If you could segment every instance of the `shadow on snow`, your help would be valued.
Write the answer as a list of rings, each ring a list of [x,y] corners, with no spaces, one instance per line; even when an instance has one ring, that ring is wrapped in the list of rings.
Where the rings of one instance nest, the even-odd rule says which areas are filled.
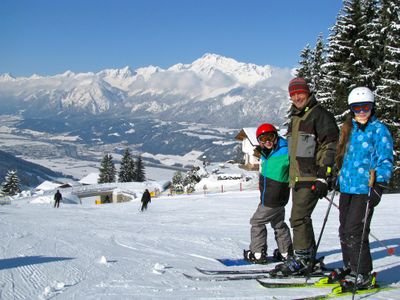
[[[400,257],[400,239],[396,239],[391,239],[383,240],[380,242],[376,241],[370,242],[370,247],[373,261],[389,256],[388,250],[382,246],[385,245],[390,249],[395,251],[392,256]],[[391,283],[395,283],[399,281],[400,267],[400,261],[397,261],[384,266],[379,266],[379,268],[384,267],[386,268],[378,273],[378,281],[384,282],[389,284]],[[318,257],[342,253],[340,248],[338,249],[333,249],[329,251],[323,251],[318,253]],[[342,267],[342,261],[339,261],[326,264],[327,267],[332,268]],[[380,251],[374,251],[374,248],[380,248]],[[377,267],[376,263],[372,263]],[[372,239],[370,236],[370,240]]]
[[[24,257],[19,257],[3,259],[0,259],[0,270],[8,269],[25,266],[30,265],[40,264],[58,261],[71,260],[76,258],[62,257],[56,257],[34,256],[26,256]]]

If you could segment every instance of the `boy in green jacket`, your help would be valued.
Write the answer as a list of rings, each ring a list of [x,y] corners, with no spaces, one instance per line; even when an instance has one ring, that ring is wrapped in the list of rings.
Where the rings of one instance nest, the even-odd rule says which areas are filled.
[[[251,241],[249,250],[244,250],[244,259],[250,262],[260,264],[268,263],[267,258],[267,231],[266,224],[270,223],[273,229],[280,254],[274,253],[274,256],[285,259],[292,251],[292,242],[289,228],[285,222],[285,206],[288,202],[289,196],[288,175],[289,177],[289,163],[287,143],[285,139],[279,136],[275,127],[269,123],[264,123],[257,128],[256,135],[259,145],[256,149],[259,153],[261,162],[260,169],[259,183],[260,191],[260,203],[250,221],[251,227]]]

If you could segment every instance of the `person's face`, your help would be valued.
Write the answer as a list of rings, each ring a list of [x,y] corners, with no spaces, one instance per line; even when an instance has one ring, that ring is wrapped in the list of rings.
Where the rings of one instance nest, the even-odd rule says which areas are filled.
[[[258,138],[259,145],[263,148],[264,147],[268,149],[272,149],[275,145],[277,141],[277,137],[276,134],[272,133],[269,132],[269,133],[264,134]]]
[[[365,124],[368,120],[371,115],[371,111],[373,107],[373,104],[369,103],[360,103],[362,104],[358,104],[352,105],[350,107],[351,111],[354,113],[356,121],[362,124]]]
[[[309,94],[304,92],[299,92],[301,93],[296,93],[291,95],[290,97],[292,102],[297,109],[302,110],[305,106],[309,97]]]

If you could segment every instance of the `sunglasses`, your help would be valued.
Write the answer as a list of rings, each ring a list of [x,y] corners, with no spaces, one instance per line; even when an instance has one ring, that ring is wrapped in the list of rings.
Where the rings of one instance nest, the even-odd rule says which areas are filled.
[[[259,143],[263,143],[263,144],[267,142],[273,142],[275,139],[276,138],[276,134],[272,132],[266,132],[268,133],[264,133],[260,135],[257,139]]]
[[[370,103],[365,103],[363,104],[354,104],[350,106],[350,110],[355,113],[368,112],[372,109],[372,104]]]

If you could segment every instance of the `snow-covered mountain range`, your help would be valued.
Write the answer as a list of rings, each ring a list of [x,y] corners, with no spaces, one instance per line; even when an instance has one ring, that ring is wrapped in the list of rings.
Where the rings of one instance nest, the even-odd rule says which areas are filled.
[[[292,76],[292,70],[244,63],[214,54],[207,54],[189,64],[177,64],[165,70],[155,65],[132,70],[128,67],[117,69],[108,69],[95,73],[74,73],[70,71],[52,76],[40,76],[35,74],[29,77],[13,77],[9,74],[0,74],[0,113],[14,114],[21,113],[26,117],[49,116],[74,116],[83,114],[88,118],[99,115],[137,117],[150,117],[164,120],[194,122],[237,128],[250,125],[254,126],[264,121],[275,122],[278,126],[283,122],[288,103],[286,88],[288,82]]]

